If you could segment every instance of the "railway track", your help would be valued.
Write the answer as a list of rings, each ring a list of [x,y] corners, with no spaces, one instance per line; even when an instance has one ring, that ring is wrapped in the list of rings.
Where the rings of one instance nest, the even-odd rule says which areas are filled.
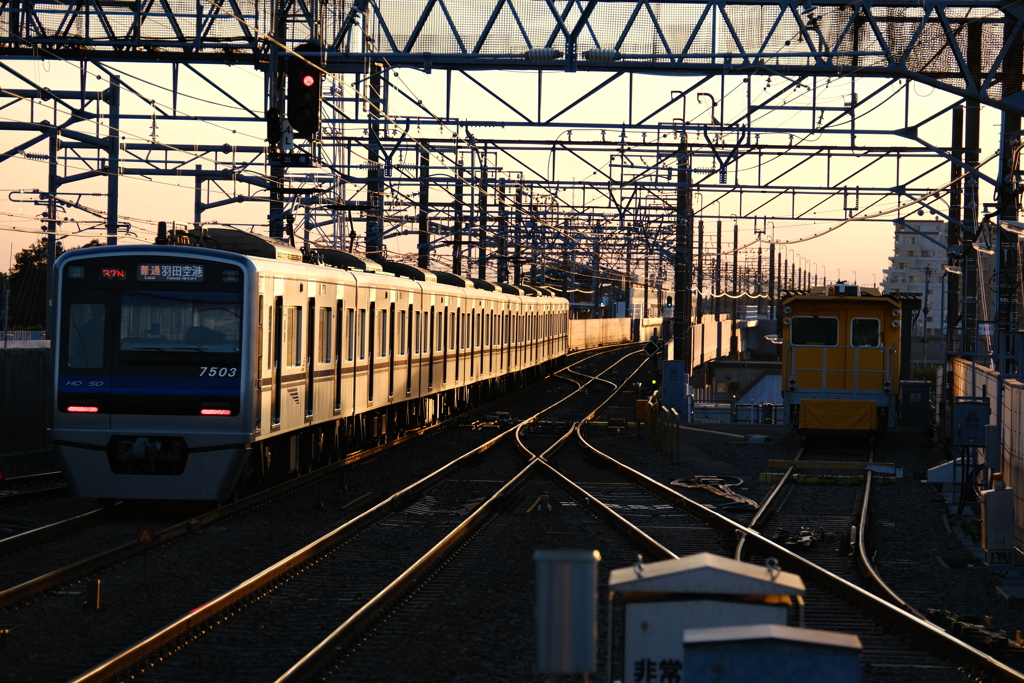
[[[0,572],[0,610],[114,564],[126,561],[239,515],[250,512],[303,489],[320,487],[319,495],[334,495],[336,479],[342,469],[369,462],[381,454],[414,442],[419,437],[455,428],[481,414],[502,408],[498,402],[409,434],[401,439],[350,454],[342,460],[309,474],[282,483],[241,500],[210,510],[201,505],[129,504],[112,505],[25,530],[0,540],[0,556],[5,558],[6,570]],[[154,527],[155,539],[147,546],[135,540],[136,531],[142,526]],[[380,499],[382,491],[370,492],[354,505],[356,510]],[[54,475],[32,479],[31,485],[49,484]],[[615,353],[624,347],[611,347],[601,350],[600,354]],[[470,440],[479,444],[485,437],[481,434]],[[582,357],[577,363],[587,363],[592,354]],[[105,546],[106,550],[96,553],[96,548]],[[23,520],[22,527],[30,524],[30,520]],[[168,514],[167,507],[179,512]],[[204,509],[198,514],[194,513],[197,507]],[[503,400],[514,399],[517,393]]]
[[[984,675],[997,680],[1023,681],[1024,675],[949,634],[904,608],[905,604],[890,590],[880,588],[878,578],[869,578],[863,586],[854,570],[856,562],[867,577],[877,577],[870,565],[865,549],[862,532],[855,531],[855,552],[851,555],[831,551],[823,544],[816,555],[799,553],[776,543],[768,536],[745,528],[734,520],[707,508],[592,448],[591,453],[601,459],[602,464],[673,504],[677,508],[694,515],[723,536],[745,537],[745,546],[753,546],[751,556],[757,561],[772,555],[784,569],[801,575],[807,585],[805,626],[827,630],[838,630],[858,634],[865,646],[862,656],[867,674],[886,680],[972,680],[975,675]],[[867,514],[862,507],[850,507],[849,514],[817,516],[819,522],[841,527],[854,518],[862,529]],[[783,480],[770,498],[776,506],[792,493],[791,484]],[[645,528],[656,541],[662,538],[654,526]],[[887,600],[877,596],[868,589],[884,592]],[[845,496],[839,508],[851,502],[851,496]],[[667,536],[665,546],[671,550],[672,542]],[[866,473],[866,486],[874,475]],[[815,559],[830,566],[832,570],[818,564]],[[862,501],[871,497],[862,495]]]
[[[507,448],[494,445],[464,454],[452,467],[462,473],[454,479],[421,480],[404,502],[393,496],[367,511],[395,515],[377,525],[417,542],[399,546],[386,571],[367,549],[373,529],[348,529],[354,535],[324,560],[300,560],[283,570],[295,579],[256,577],[238,587],[249,597],[228,599],[225,594],[136,645],[150,650],[125,653],[134,662],[119,676],[125,678],[142,673],[161,680],[219,680],[227,670],[196,671],[187,652],[209,665],[229,644],[269,630],[273,661],[253,673],[250,679],[271,680],[279,673],[284,650],[294,654],[295,646],[279,641],[284,631],[308,631],[308,623],[340,623],[336,621],[312,621],[300,611],[282,620],[270,619],[278,604],[307,602],[346,575],[388,574],[398,577],[374,596],[352,592],[334,595],[327,601],[345,605],[349,612],[337,629],[277,680],[303,680],[312,672],[325,679],[351,680],[372,669],[375,656],[394,647],[419,618],[428,620],[442,604],[447,608],[473,566],[501,546],[502,529],[514,528],[514,517],[537,513],[543,500],[560,510],[559,520],[573,519],[571,531],[555,532],[574,536],[572,546],[591,543],[612,550],[606,559],[621,567],[637,549],[649,560],[706,551],[732,555],[738,534],[745,535],[754,557],[776,556],[784,568],[802,575],[808,587],[806,626],[855,632],[864,642],[865,680],[972,680],[980,675],[999,680],[1024,680],[1017,672],[854,584],[859,577],[849,557],[833,553],[829,560],[839,558],[830,571],[767,538],[767,533],[748,532],[753,514],[739,509],[725,513],[708,508],[595,450],[575,428],[558,432],[549,425],[586,423],[594,411],[564,404],[561,409],[536,415],[499,436],[520,435],[518,448],[533,459],[515,476]],[[108,662],[76,680],[102,680],[111,676]],[[583,376],[591,397],[604,398],[610,393],[597,381]],[[303,588],[297,578],[320,573],[322,583]],[[445,530],[438,517],[457,518],[457,526],[438,540]],[[216,622],[220,640],[196,636]],[[840,528],[858,515],[837,515],[833,525]],[[154,663],[179,649],[171,667]],[[432,547],[411,563],[417,549],[433,543]],[[493,472],[498,458],[503,461],[504,474]],[[528,430],[536,423],[548,423],[544,430]],[[485,484],[498,489],[489,498]],[[610,526],[596,526],[595,518]]]
[[[113,559],[111,554],[91,559],[91,566],[80,565],[63,572],[49,572],[43,583],[35,580],[35,590],[16,586],[2,592],[8,606],[0,615],[0,628],[12,627],[11,643],[16,646],[20,639],[42,639],[46,625],[37,620],[32,626],[30,615],[38,609],[51,612],[66,609],[55,603],[79,606],[86,578],[103,577],[104,605],[117,612],[131,615],[146,610],[126,609],[125,598],[131,595],[146,596],[146,600],[165,601],[171,593],[180,613],[202,603],[252,573],[230,580],[231,571],[239,571],[237,559],[232,566],[231,555],[268,557],[275,553],[281,553],[257,566],[265,566],[294,549],[301,536],[293,533],[279,534],[253,542],[269,525],[261,520],[267,515],[249,515],[251,521],[239,521],[244,515],[236,514],[229,525],[198,519],[189,520],[184,526],[194,527],[184,531],[178,542],[149,549],[150,583],[141,582],[141,546],[118,549],[136,556],[125,559]],[[374,451],[354,455],[350,460],[359,460],[360,467],[346,469],[346,489],[336,492],[337,472],[319,472],[320,484],[307,480],[304,494],[290,497],[298,501],[270,514],[296,520],[292,526],[312,539],[337,526],[334,520],[347,521],[390,495],[388,488],[403,477],[412,482],[420,477],[419,471],[429,471],[429,463],[450,460],[450,453],[443,447],[426,448],[429,456],[420,453],[404,461],[400,469],[384,470],[374,478],[366,473],[385,467],[384,463],[402,456],[377,458]],[[89,668],[87,656],[94,662],[97,649],[111,651],[111,642],[125,642],[126,635],[109,634],[110,627],[107,634],[99,633],[84,639],[98,642],[89,653],[68,652],[64,666],[75,666],[71,673]],[[446,444],[479,443],[489,440],[491,435],[485,430],[460,429],[457,425],[475,421],[470,417],[464,416],[449,423],[442,438]],[[559,399],[567,392],[564,383],[549,384],[545,388],[532,387],[529,400],[535,405]],[[147,633],[167,621],[167,617],[153,624],[155,610],[149,610]],[[207,514],[214,518],[234,514],[230,505]],[[183,557],[208,555],[211,561],[187,562]],[[181,604],[179,595],[206,595]],[[424,448],[412,440],[397,450]],[[35,672],[39,670],[31,661],[16,662]],[[208,540],[198,546],[191,539],[206,535]],[[228,570],[223,577],[217,576],[220,567],[227,562]],[[222,546],[218,556],[209,546],[219,542]],[[501,406],[491,405],[479,412],[500,410]],[[31,609],[10,610],[15,606],[26,607],[31,598]],[[153,574],[158,577],[158,585],[153,586]],[[56,674],[52,677],[66,679],[68,675]],[[277,526],[288,522],[274,519]],[[236,505],[252,504],[251,499]],[[368,469],[363,464],[378,463]],[[126,634],[142,625],[137,623]],[[74,618],[82,621],[80,611]],[[439,510],[426,510],[431,515]]]
[[[345,620],[345,629],[358,629],[368,617],[412,585],[440,556],[514,495],[532,475],[533,464],[524,468],[510,441],[520,427],[513,427],[473,449],[244,582],[196,609],[76,679],[85,682],[145,672],[149,679],[180,680],[186,671],[189,679],[221,680],[240,664],[250,664],[255,653],[270,669],[281,664],[240,634],[269,629],[282,641],[280,650],[294,649],[293,638],[308,638],[318,630],[312,624],[331,624],[366,600],[367,587],[394,575],[398,578]],[[190,672],[192,658],[216,651],[215,671]],[[577,391],[557,402],[556,407],[582,398],[594,403],[594,399]],[[299,596],[324,595],[323,605],[311,605]],[[352,585],[340,585],[339,576],[353,576]],[[523,421],[534,422],[551,409],[546,409]],[[409,566],[410,556],[426,551],[420,558]],[[181,649],[186,655],[167,657]],[[257,679],[267,671],[252,672]],[[447,526],[448,535],[437,538]],[[289,628],[302,623],[304,628]]]
[[[4,480],[3,486],[0,490],[0,509],[12,508],[41,501],[69,497],[68,489],[61,476],[61,472],[48,472]]]

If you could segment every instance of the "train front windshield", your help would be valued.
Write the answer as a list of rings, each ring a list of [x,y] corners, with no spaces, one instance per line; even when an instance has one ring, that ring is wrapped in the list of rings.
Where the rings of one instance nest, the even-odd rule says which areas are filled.
[[[108,258],[101,267],[90,262],[74,262],[65,268],[61,312],[61,346],[58,383],[58,409],[64,412],[89,412],[131,414],[236,415],[239,409],[243,299],[241,269],[225,264],[184,264],[187,277],[147,279],[146,274],[156,266],[122,256],[113,268]]]

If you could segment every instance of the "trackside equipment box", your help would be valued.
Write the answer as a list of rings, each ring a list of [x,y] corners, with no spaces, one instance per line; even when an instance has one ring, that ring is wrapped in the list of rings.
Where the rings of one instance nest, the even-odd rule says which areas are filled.
[[[686,629],[758,624],[799,625],[802,619],[802,596],[805,589],[799,576],[774,568],[741,562],[709,553],[702,553],[680,558],[612,570],[609,581],[612,621],[610,640],[612,647],[610,662],[613,680],[632,681],[678,681],[682,673],[683,659],[682,633]]]
[[[538,672],[549,674],[576,674],[593,672],[596,668],[597,622],[597,564],[601,558],[597,550],[539,550],[534,553],[536,580],[535,628],[536,666]]]
[[[818,681],[832,683],[859,683],[861,679],[861,644],[857,635],[771,624],[685,630],[683,634],[684,666],[681,680],[690,683],[789,683],[796,681]]]

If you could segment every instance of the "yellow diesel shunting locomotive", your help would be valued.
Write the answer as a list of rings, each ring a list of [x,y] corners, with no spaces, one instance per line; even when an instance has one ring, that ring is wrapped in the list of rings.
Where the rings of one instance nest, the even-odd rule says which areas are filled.
[[[874,289],[840,283],[811,289],[810,293],[793,296],[783,301],[782,387],[786,414],[804,439],[813,435],[848,435],[872,438],[896,421],[899,383],[901,304]]]

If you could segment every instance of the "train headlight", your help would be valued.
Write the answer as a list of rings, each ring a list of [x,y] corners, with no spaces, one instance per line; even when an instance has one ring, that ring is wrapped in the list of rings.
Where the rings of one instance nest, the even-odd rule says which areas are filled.
[[[900,318],[901,314],[901,310],[899,309],[894,309],[892,313],[893,318]]]
[[[893,320],[891,324],[894,329],[900,327],[900,321],[898,320]]]
[[[792,320],[790,317],[784,317],[783,320],[783,324],[787,326],[791,324]]]
[[[789,306],[785,306],[783,309],[784,314],[788,315],[792,313],[792,308]]]
[[[883,385],[884,392],[886,393],[890,393],[891,386],[890,381],[886,380]]]
[[[789,387],[791,391],[796,389],[796,382],[794,377],[789,378]]]

